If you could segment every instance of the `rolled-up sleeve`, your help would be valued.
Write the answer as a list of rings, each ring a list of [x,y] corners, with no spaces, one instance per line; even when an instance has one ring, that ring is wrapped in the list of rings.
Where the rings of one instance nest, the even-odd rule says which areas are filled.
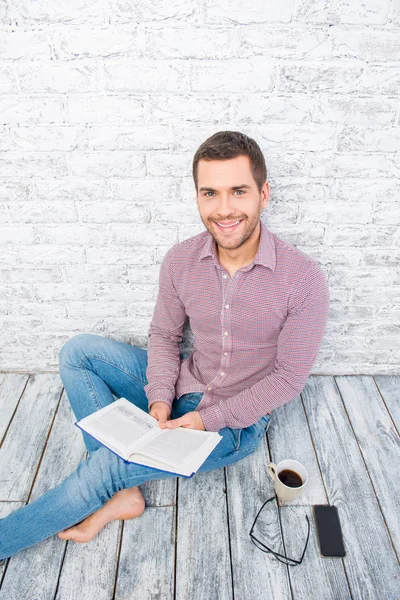
[[[175,245],[166,252],[161,264],[159,278],[159,290],[153,315],[148,332],[148,365],[146,371],[148,383],[143,387],[148,399],[148,406],[157,401],[163,401],[171,407],[175,396],[175,386],[180,370],[180,351],[179,344],[182,340],[182,335],[186,318],[186,311],[178,295],[174,283],[173,256]]]
[[[277,353],[273,371],[255,384],[230,398],[221,400],[215,404],[199,410],[205,429],[211,431],[218,431],[225,427],[238,428],[247,427],[255,423],[263,416],[280,406],[294,399],[304,388],[318,354],[325,332],[328,318],[330,302],[329,288],[325,274],[318,263],[314,262],[310,269],[290,295],[288,303],[288,313],[278,338]]]

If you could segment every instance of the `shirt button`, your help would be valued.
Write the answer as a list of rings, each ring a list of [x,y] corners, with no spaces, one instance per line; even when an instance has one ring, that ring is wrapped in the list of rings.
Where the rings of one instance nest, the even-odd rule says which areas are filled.
[[[229,304],[226,304],[225,307],[227,310],[229,308]]]
[[[225,274],[224,273],[223,278],[227,278],[227,275]]]
[[[226,357],[228,353],[226,352],[224,352],[224,354]]]
[[[228,331],[225,331],[224,334],[226,337],[228,335]]]
[[[222,375],[222,376],[226,374],[222,371],[221,372],[220,374]]]
[[[211,390],[211,387],[208,387],[208,390]]]

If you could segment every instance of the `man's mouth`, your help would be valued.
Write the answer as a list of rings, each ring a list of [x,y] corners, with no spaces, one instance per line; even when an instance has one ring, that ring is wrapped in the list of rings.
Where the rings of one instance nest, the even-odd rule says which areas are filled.
[[[220,222],[215,222],[217,228],[221,231],[227,232],[231,232],[235,230],[239,226],[243,219],[232,222],[226,222],[228,223]]]

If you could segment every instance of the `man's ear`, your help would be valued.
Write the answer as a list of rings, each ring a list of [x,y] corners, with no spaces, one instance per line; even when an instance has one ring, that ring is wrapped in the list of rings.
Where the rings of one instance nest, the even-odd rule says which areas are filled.
[[[268,203],[269,198],[270,196],[270,192],[269,183],[266,181],[261,191],[262,197],[262,208],[265,209]]]

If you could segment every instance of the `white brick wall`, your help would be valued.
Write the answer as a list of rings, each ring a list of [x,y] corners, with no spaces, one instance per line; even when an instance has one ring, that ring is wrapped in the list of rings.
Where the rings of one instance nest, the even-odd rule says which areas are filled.
[[[273,231],[318,260],[330,279],[331,311],[326,334],[313,374],[398,373],[400,361],[399,182],[400,160],[400,0],[173,0],[71,0],[67,2],[6,0],[0,5],[0,324],[0,369],[14,371],[57,370],[60,347],[74,334],[88,331],[144,346],[157,294],[160,262],[171,245],[204,230],[196,208],[190,161],[199,144],[214,132],[225,129],[240,130],[257,139],[265,154],[272,194],[262,218]],[[183,352],[192,348],[191,331],[186,328]]]

